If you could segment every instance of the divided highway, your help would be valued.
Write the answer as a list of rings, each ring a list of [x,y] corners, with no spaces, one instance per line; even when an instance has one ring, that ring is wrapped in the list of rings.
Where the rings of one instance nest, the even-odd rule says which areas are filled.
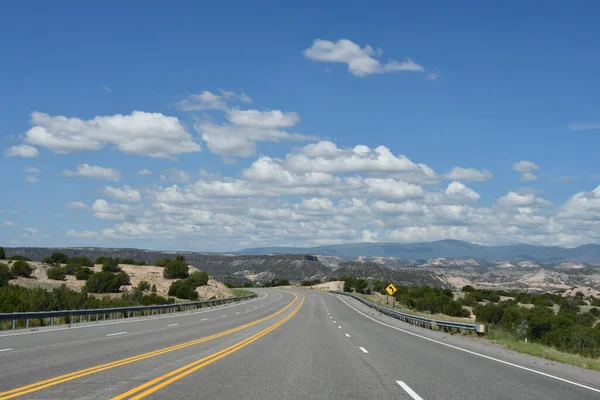
[[[226,399],[365,399],[383,398],[406,399],[600,399],[600,373],[564,366],[549,366],[547,361],[500,352],[497,348],[416,328],[374,312],[357,301],[344,296],[301,290],[257,289],[258,299],[202,311],[85,325],[75,328],[57,327],[35,332],[0,332],[0,399],[18,398],[37,399],[174,399],[197,398]]]

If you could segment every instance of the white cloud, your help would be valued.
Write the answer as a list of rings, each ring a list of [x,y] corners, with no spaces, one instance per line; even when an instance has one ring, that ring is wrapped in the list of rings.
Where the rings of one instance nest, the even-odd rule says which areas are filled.
[[[38,183],[39,181],[39,179],[37,177],[33,176],[27,176],[26,179],[27,182],[30,183]]]
[[[39,156],[39,151],[35,147],[28,145],[18,145],[9,147],[4,155],[12,157],[33,158]]]
[[[521,180],[524,181],[537,181],[538,179],[536,175],[531,172],[526,172],[522,174],[522,176]]]
[[[172,169],[165,170],[164,173],[160,176],[160,180],[164,182],[171,182],[186,183],[192,181],[192,176],[189,172],[174,168],[170,168]]]
[[[460,182],[454,181],[450,183],[445,191],[446,195],[455,197],[460,199],[469,200],[475,201],[480,199],[480,194],[474,191]]]
[[[428,72],[426,76],[426,79],[429,80],[437,80],[441,76],[439,72],[432,71],[434,72]]]
[[[238,100],[244,103],[252,103],[252,99],[244,93],[237,94],[232,92],[219,89],[220,95],[206,90],[198,94],[191,95],[177,103],[176,102],[176,107],[183,111],[217,110],[226,111],[228,106],[227,103],[229,102]]]
[[[568,126],[568,130],[573,131],[583,131],[600,130],[600,123],[592,123],[588,124],[571,124]]]
[[[40,231],[38,228],[25,228],[23,231],[22,236],[27,237],[34,237],[39,235]]]
[[[38,168],[30,166],[29,166],[25,168],[24,167],[24,171],[28,173],[42,173],[42,171]]]
[[[127,202],[137,202],[141,201],[141,196],[139,191],[130,187],[129,185],[126,185],[122,188],[118,188],[110,186],[106,186],[104,189],[104,193],[120,201]]]
[[[540,168],[538,165],[530,161],[521,160],[521,161],[514,163],[512,167],[515,171],[522,173],[530,172],[539,170]]]
[[[70,237],[81,238],[97,238],[100,236],[98,232],[91,231],[87,230],[82,231],[68,230],[66,234],[66,235]]]
[[[63,175],[67,177],[74,177],[78,176],[92,178],[103,179],[111,181],[117,181],[121,179],[121,175],[119,171],[115,169],[111,168],[107,168],[98,166],[92,166],[88,164],[79,164],[75,171],[67,170],[63,170]]]
[[[488,180],[492,178],[491,172],[485,169],[481,170],[470,168],[454,167],[451,172],[445,175],[445,178],[451,180],[474,181],[478,181],[480,182]]]
[[[103,199],[97,199],[92,205],[92,211],[96,217],[100,219],[115,220],[123,220],[130,216],[140,215],[140,208],[135,208],[129,205],[121,204],[109,203]]]
[[[56,153],[65,154],[79,151],[100,150],[111,144],[117,149],[124,153],[171,159],[180,154],[200,151],[201,147],[193,139],[176,117],[169,117],[159,113],[151,113],[140,111],[135,111],[128,115],[97,116],[90,120],[60,116],[51,116],[45,113],[35,112],[31,115],[33,127],[26,133],[26,141],[30,144],[46,147]]]
[[[105,92],[110,93],[112,92],[112,89],[105,84],[102,84],[101,87]]]
[[[274,129],[294,127],[300,120],[299,115],[294,112],[283,112],[279,110],[262,111],[256,110],[247,110],[231,109],[228,114],[228,118],[230,122],[236,125],[258,128]]]
[[[6,227],[10,227],[15,226],[15,223],[12,221],[8,220],[4,220],[3,223],[4,226]]]
[[[411,199],[424,197],[424,190],[419,186],[405,182],[392,179],[386,179],[368,178],[364,180],[368,186],[368,193],[378,198],[390,201],[402,201]]]
[[[142,169],[137,171],[137,174],[143,176],[147,176],[152,175],[152,171],[151,171],[147,169]]]
[[[367,44],[363,49],[358,44],[346,39],[342,39],[335,42],[325,40],[317,39],[313,41],[312,46],[304,51],[305,57],[311,60],[322,62],[332,62],[343,63],[348,65],[349,72],[358,77],[365,77],[372,74],[399,71],[412,71],[423,72],[424,68],[409,58],[402,61],[398,61],[392,60],[386,63],[382,63],[375,57],[380,57],[383,53],[381,49],[375,50]]]
[[[502,197],[497,200],[498,205],[505,207],[523,207],[542,206],[546,206],[551,204],[543,199],[539,198],[532,194],[519,194],[510,190],[506,195]]]
[[[88,206],[82,202],[76,201],[74,202],[68,202],[67,205],[68,208],[82,210],[87,210],[88,208]]]

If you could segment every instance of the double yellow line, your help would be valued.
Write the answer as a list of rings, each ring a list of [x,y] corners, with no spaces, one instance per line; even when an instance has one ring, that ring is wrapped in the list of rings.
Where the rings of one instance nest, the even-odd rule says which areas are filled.
[[[282,309],[268,316],[226,331],[187,342],[146,353],[89,368],[76,371],[49,379],[30,384],[6,391],[0,393],[0,400],[10,399],[37,391],[66,382],[117,367],[178,350],[237,332],[273,318],[289,309],[298,298],[294,293],[294,299]]]
[[[152,380],[113,398],[110,400],[135,400],[143,398],[186,376],[204,367],[237,351],[273,331],[293,317],[300,309],[304,302],[305,298],[303,295],[301,300],[295,309],[287,316],[281,320],[267,328],[229,347],[186,365]]]

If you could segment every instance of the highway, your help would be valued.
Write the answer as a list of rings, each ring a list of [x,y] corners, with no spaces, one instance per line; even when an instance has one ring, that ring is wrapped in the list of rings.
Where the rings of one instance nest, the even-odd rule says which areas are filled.
[[[509,352],[481,340],[465,338],[422,329],[380,315],[352,298],[305,289],[254,289],[259,298],[241,303],[185,313],[85,324],[75,327],[51,327],[36,331],[0,331],[0,399],[18,398],[31,399],[182,399],[195,398],[218,399],[478,399],[600,399],[600,373]]]

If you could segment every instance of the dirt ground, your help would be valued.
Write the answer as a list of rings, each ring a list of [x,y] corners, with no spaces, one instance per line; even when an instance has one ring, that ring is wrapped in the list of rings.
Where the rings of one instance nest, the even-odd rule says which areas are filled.
[[[344,283],[343,281],[334,281],[330,282],[327,282],[315,285],[310,287],[312,289],[328,291],[332,290],[335,291],[343,291],[343,287]]]

